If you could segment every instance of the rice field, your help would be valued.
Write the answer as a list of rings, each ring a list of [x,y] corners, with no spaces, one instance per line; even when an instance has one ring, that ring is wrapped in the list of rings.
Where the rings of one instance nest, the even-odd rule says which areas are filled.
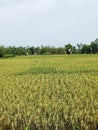
[[[79,55],[63,55],[31,56],[23,56],[5,59],[0,59],[0,130],[98,130],[98,55]]]

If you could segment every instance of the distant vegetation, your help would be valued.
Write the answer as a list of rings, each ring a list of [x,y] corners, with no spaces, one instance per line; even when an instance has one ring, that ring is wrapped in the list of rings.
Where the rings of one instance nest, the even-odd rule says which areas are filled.
[[[18,55],[35,55],[33,54],[38,55],[47,55],[52,54],[50,55],[55,54],[94,54],[98,53],[98,39],[96,39],[96,40],[92,42],[88,45],[89,44],[77,44],[77,46],[74,46],[69,43],[64,46],[66,47],[57,47],[59,48],[47,46],[35,47],[34,46],[28,47],[18,47],[12,46],[14,47],[9,46],[9,47],[0,46],[0,58],[8,56],[7,57],[7,58],[13,56],[11,57]]]

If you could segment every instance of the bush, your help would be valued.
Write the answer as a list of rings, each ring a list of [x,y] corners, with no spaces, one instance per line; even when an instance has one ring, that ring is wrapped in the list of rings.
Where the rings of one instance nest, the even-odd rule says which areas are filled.
[[[13,54],[6,54],[2,57],[4,58],[8,58],[15,57],[15,55]]]
[[[4,57],[3,56],[3,53],[0,52],[0,58]]]

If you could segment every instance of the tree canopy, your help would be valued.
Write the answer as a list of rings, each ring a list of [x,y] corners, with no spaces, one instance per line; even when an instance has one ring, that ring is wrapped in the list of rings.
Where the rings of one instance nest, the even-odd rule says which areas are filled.
[[[77,46],[74,46],[69,43],[64,46],[66,47],[57,47],[59,48],[47,46],[35,47],[34,46],[28,47],[21,47],[23,46],[19,47],[11,46],[8,47],[0,46],[0,58],[5,57],[3,56],[7,57],[7,55],[9,56],[13,55],[11,56],[22,55],[34,55],[34,54],[38,55],[42,54],[41,55],[58,54],[66,54],[64,53],[69,54],[94,54],[98,53],[98,39],[94,40],[96,41],[93,41],[89,44],[84,44],[80,43],[80,45],[78,42]]]

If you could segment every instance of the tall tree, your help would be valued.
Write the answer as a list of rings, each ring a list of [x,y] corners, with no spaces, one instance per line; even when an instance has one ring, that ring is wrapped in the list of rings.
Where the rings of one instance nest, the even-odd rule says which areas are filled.
[[[67,54],[70,54],[75,53],[75,46],[70,45],[72,44],[68,44],[66,45],[65,46],[65,50]]]

